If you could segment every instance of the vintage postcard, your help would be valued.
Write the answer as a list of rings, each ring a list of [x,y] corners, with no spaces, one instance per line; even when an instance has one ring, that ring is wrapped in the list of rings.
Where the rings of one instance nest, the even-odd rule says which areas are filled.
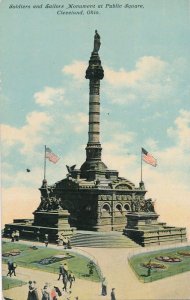
[[[2,299],[17,300],[98,300],[163,300],[168,299],[185,300],[190,299],[190,186],[190,104],[189,100],[190,56],[190,0],[141,0],[137,1],[85,0],[0,0],[1,71],[1,163],[2,250]]]

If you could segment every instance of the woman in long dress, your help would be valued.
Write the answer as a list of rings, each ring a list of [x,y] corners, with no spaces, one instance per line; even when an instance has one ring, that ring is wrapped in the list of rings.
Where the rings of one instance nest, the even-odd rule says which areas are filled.
[[[105,296],[107,295],[107,282],[105,276],[102,281],[102,295]]]
[[[36,283],[35,281],[31,282],[33,281],[29,281],[29,287],[28,296],[27,300],[39,300],[38,292],[37,290]]]
[[[42,300],[50,300],[51,299],[50,296],[50,291],[47,285],[46,284],[42,290]]]

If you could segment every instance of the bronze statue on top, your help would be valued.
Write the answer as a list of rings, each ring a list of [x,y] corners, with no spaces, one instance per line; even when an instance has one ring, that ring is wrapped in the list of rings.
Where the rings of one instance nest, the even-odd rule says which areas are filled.
[[[101,43],[100,40],[100,36],[97,31],[98,30],[95,30],[94,43],[94,47],[93,52],[98,52],[100,48]]]

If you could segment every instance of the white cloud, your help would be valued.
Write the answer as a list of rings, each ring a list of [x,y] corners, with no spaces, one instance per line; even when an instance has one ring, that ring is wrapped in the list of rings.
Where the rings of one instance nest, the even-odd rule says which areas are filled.
[[[54,88],[45,86],[43,91],[38,92],[34,94],[34,98],[36,103],[42,106],[49,106],[53,105],[56,101],[59,101],[67,103],[67,102],[64,98],[64,94],[65,92],[63,88]]]
[[[65,121],[70,123],[72,127],[71,128],[77,133],[79,133],[85,130],[87,130],[88,122],[88,115],[81,112],[77,112],[79,113],[66,115],[65,114],[64,119],[67,120]]]
[[[128,70],[124,67],[117,70],[112,69],[108,66],[104,66],[105,74],[105,92],[109,98],[113,103],[122,105],[139,101],[145,106],[146,105],[156,101],[160,101],[160,103],[166,102],[167,104],[172,98],[173,103],[178,101],[177,96],[180,90],[183,85],[187,86],[186,82],[181,82],[181,74],[183,70],[185,71],[184,61],[180,63],[180,60],[177,65],[175,60],[169,63],[158,57],[150,56],[145,56],[139,58],[136,63],[135,66],[132,70]]]
[[[110,154],[123,154],[123,152],[126,156],[126,145],[131,143],[134,141],[135,137],[135,133],[131,132],[121,133],[116,133],[112,132],[112,137],[111,141],[104,142],[103,145],[104,150],[107,155]]]
[[[178,117],[176,118],[175,123],[176,127],[171,127],[168,129],[168,133],[170,137],[174,138],[181,148],[185,150],[189,150],[190,152],[190,111],[184,110],[180,110],[180,113]]]
[[[158,141],[152,138],[150,138],[145,141],[145,145],[148,149],[149,151],[152,150],[150,151],[155,150],[157,149]]]
[[[26,118],[26,124],[22,127],[18,128],[10,126],[11,125],[2,124],[1,130],[2,134],[2,142],[5,147],[6,147],[7,151],[9,151],[11,147],[15,146],[16,144],[20,144],[21,146],[21,153],[26,154],[32,151],[35,147],[37,145],[42,141],[42,137],[47,125],[52,121],[52,119],[50,115],[44,112],[40,112],[34,111],[33,112],[28,114]],[[3,152],[6,154],[6,151]]]
[[[115,71],[112,69],[106,66],[105,69],[105,78],[107,82],[113,86],[120,87],[124,86],[131,87],[129,86],[134,86],[140,82],[147,80],[155,80],[155,77],[160,77],[161,75],[165,70],[167,66],[167,63],[163,61],[158,57],[148,56],[144,56],[146,57],[141,57],[137,62],[135,66],[135,70],[129,71],[128,71],[124,69],[120,69],[119,71]]]
[[[116,89],[114,89],[114,86],[111,90],[110,87],[111,86],[107,86],[103,89],[102,94],[106,94],[109,99],[111,99],[112,103],[117,104],[122,104],[120,105],[126,104],[133,103],[138,100],[139,97],[133,92],[133,93],[130,91],[122,90],[122,88]]]
[[[124,133],[120,132],[119,131],[121,131],[121,127],[117,123],[113,127],[111,138],[112,139],[102,144],[103,147],[102,158],[105,164],[111,169],[115,169],[120,171],[120,176],[124,176],[128,173],[128,169],[136,169],[136,164],[138,159],[137,155],[129,154],[127,148],[128,150],[129,145],[135,142],[136,135],[132,132],[128,132]],[[118,131],[120,133],[116,133],[117,129]],[[129,177],[128,174],[127,177]]]
[[[84,78],[87,67],[87,63],[83,61],[74,61],[72,64],[65,66],[64,67],[62,70],[63,73],[68,75],[72,75],[74,79],[80,82],[84,82]]]

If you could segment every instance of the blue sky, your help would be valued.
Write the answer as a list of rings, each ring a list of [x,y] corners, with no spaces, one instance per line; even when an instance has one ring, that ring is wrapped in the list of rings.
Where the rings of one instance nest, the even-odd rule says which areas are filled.
[[[85,78],[85,73],[93,46],[94,29],[98,30],[101,36],[100,56],[106,77],[101,81],[101,141],[103,148],[103,160],[110,168],[119,169],[120,175],[126,177],[138,184],[140,177],[140,149],[142,145],[158,159],[158,168],[143,165],[143,176],[150,196],[157,200],[157,209],[163,220],[179,225],[188,226],[190,202],[189,176],[190,158],[190,104],[189,100],[190,56],[190,1],[178,0],[153,1],[145,0],[143,1],[128,1],[129,4],[143,4],[145,9],[102,9],[98,15],[68,16],[56,15],[56,9],[8,9],[10,1],[0,1],[0,31],[2,46],[0,51],[2,108],[1,123],[3,205],[5,222],[10,221],[12,217],[30,216],[38,204],[40,195],[38,189],[43,178],[43,152],[45,143],[62,159],[55,165],[47,163],[47,180],[52,183],[63,178],[66,173],[65,164],[77,164],[77,168],[84,162],[88,128],[88,82]],[[95,5],[113,3],[97,0]],[[38,1],[21,1],[32,6]],[[67,4],[71,2],[58,0],[57,4]],[[17,212],[10,211],[15,204],[18,208]],[[83,1],[82,4],[94,4],[94,1]],[[31,173],[24,172],[27,167],[31,168]],[[126,1],[119,1],[123,6]],[[77,0],[71,3],[79,4]],[[51,5],[56,2],[48,1]]]

